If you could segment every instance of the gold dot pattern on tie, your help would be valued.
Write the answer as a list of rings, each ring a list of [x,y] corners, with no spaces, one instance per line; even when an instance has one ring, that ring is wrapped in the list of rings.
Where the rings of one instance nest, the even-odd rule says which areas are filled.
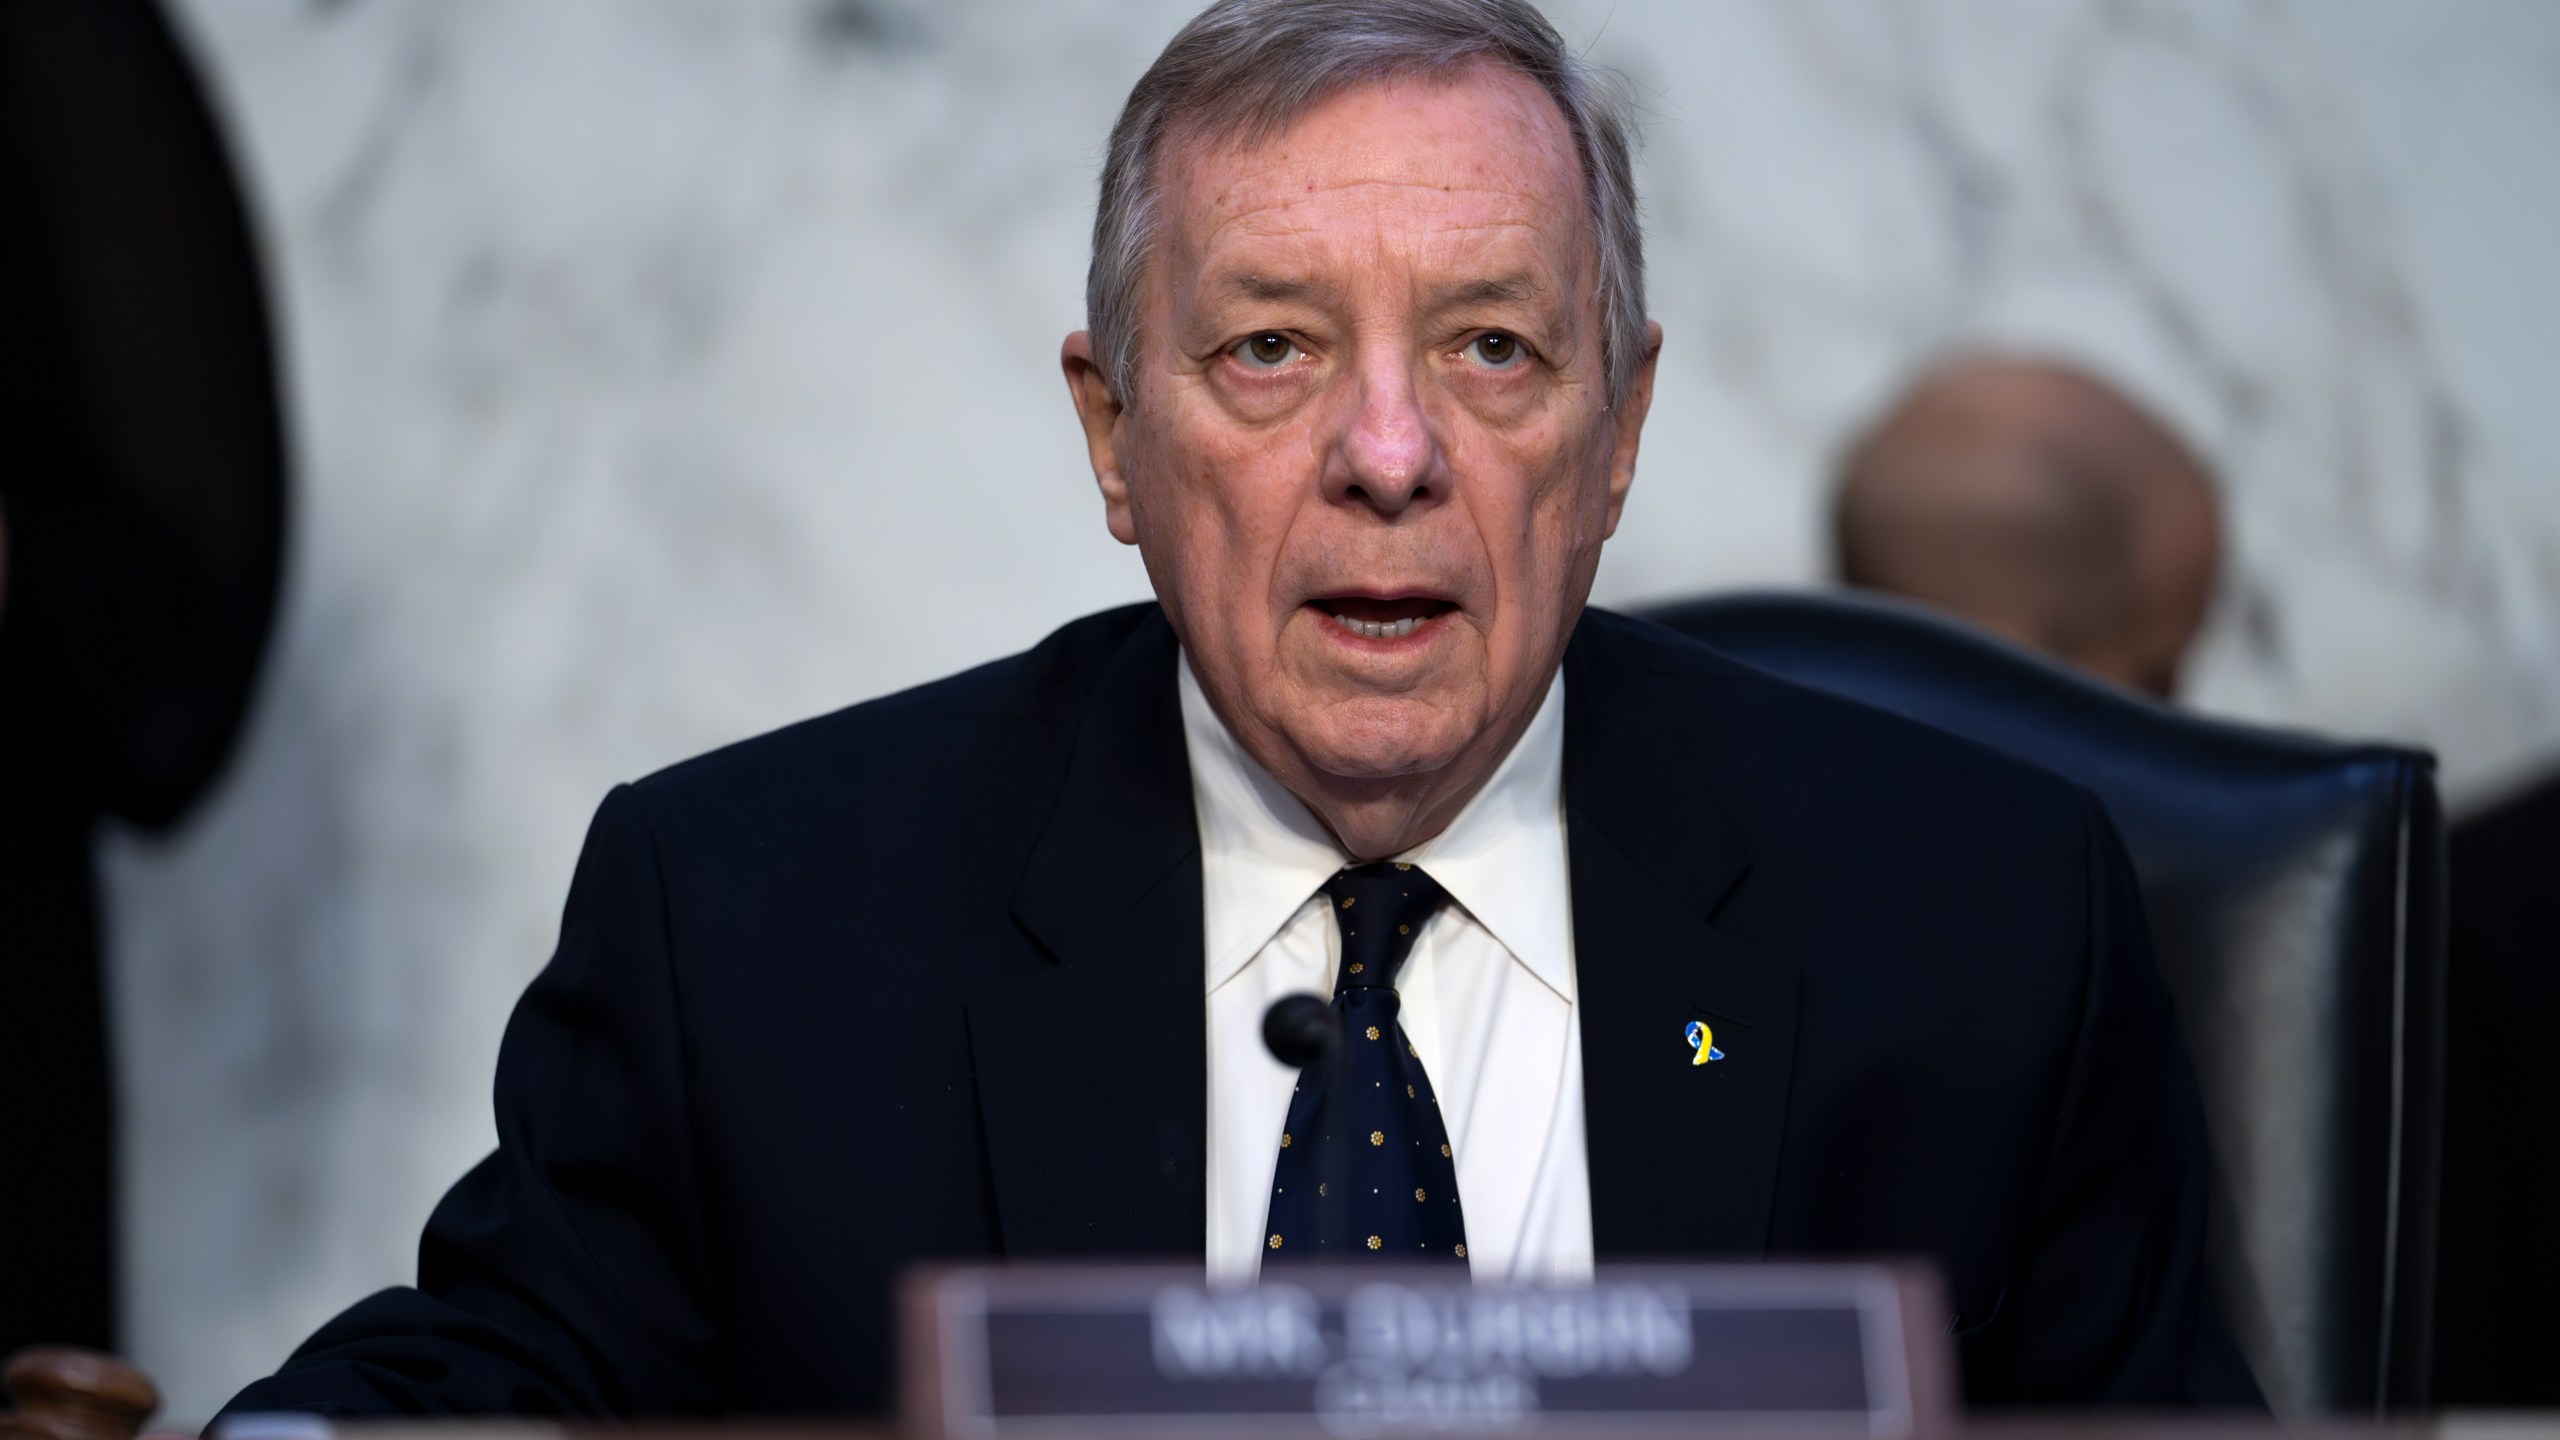
[[[1268,1209],[1273,1263],[1371,1255],[1387,1260],[1463,1263],[1465,1234],[1453,1152],[1417,1047],[1402,1030],[1396,979],[1430,920],[1449,897],[1427,873],[1405,862],[1350,867],[1338,873],[1323,887],[1339,932],[1341,961],[1333,1003],[1347,1034],[1393,1043],[1348,1045],[1322,1070],[1309,1070],[1293,1093]]]

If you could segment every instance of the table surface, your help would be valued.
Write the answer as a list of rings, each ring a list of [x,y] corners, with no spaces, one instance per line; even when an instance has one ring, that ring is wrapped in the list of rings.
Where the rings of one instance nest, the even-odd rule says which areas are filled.
[[[2502,1440],[2560,1440],[2560,1411],[2527,1413],[2460,1413],[2379,1423],[2336,1418],[2286,1423],[2166,1415],[2093,1418],[2069,1415],[1984,1417],[1970,1421],[1937,1440],[2222,1440]],[[906,1432],[890,1425],[797,1420],[626,1427],[566,1427],[526,1421],[470,1421],[342,1423],[331,1428],[367,1440],[660,1440],[907,1440]],[[1737,1440],[1728,1430],[1720,1440]]]

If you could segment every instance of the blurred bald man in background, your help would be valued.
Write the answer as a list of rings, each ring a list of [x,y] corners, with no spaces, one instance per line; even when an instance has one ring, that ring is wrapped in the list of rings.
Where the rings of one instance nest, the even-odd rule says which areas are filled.
[[[1917,599],[2130,688],[2168,700],[2215,588],[2221,542],[2214,482],[2198,458],[2157,419],[2105,382],[2061,363],[2023,358],[1964,355],[1927,368],[1846,451],[1834,505],[1836,560],[1845,583]],[[2560,1054],[2544,1041],[2545,1020],[2560,1004],[2560,921],[2546,881],[2560,857],[2560,768],[2483,810],[2459,817],[2451,828],[2445,1121],[2434,1387],[2437,1402],[2487,1407],[2560,1405],[2560,1243],[2546,1219],[2560,1202],[2560,1159],[2549,1145],[2514,1145],[2515,1134],[2560,1134]]]
[[[1974,356],[1945,361],[1927,370],[1847,452],[1836,497],[1835,540],[1840,577],[1852,586],[1900,594],[1938,607],[2108,680],[2165,699],[2174,695],[2183,656],[2206,616],[2219,568],[2221,538],[2214,484],[2200,460],[2167,427],[2111,385],[2052,360]]]

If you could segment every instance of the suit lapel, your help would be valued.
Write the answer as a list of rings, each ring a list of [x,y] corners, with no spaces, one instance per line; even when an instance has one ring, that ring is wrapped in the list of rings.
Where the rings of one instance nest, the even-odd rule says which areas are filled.
[[[1205,1248],[1206,1073],[1201,882],[1195,816],[1175,682],[1176,642],[1158,613],[1142,623],[1111,661],[1082,717],[1061,793],[1013,896],[1013,915],[1046,950],[1046,958],[1009,966],[984,982],[969,1004],[970,1040],[1006,1255],[1203,1255]]]
[[[1700,754],[1715,745],[1713,715],[1701,711],[1694,689],[1646,672],[1607,626],[1625,622],[1587,617],[1567,655],[1565,784],[1595,1246],[1600,1260],[1761,1253],[1766,1247],[1794,1052],[1799,974],[1792,962],[1751,948],[1712,923],[1717,910],[1750,866],[1743,840],[1711,803]],[[1726,1059],[1698,1066],[1684,1032],[1693,1019],[1708,1023]]]
[[[1174,679],[1177,648],[1169,626],[1155,614],[1116,653],[1083,715],[1060,797],[1014,892],[1013,913],[1047,956],[991,974],[968,1005],[972,1051],[1006,1255],[1203,1255],[1205,1248],[1206,1069],[1200,868],[1195,813]],[[1701,753],[1716,741],[1691,692],[1660,696],[1608,616],[1587,617],[1567,655],[1566,793],[1595,1242],[1600,1259],[1762,1252],[1766,1245],[1795,1043],[1798,973],[1792,962],[1747,946],[1711,922],[1750,864],[1740,836],[1706,799]],[[1683,1031],[1693,1018],[1710,1022],[1727,1060],[1695,1067]]]

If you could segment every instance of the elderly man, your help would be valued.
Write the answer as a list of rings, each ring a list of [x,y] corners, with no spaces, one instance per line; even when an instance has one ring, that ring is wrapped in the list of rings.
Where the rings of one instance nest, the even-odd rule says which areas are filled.
[[[1628,490],[1654,376],[1623,112],[1524,0],[1221,0],[1177,36],[1130,96],[1105,164],[1085,331],[1062,354],[1112,533],[1140,548],[1159,601],[1074,622],[1027,654],[695,760],[607,797],[572,886],[559,951],[510,1024],[498,1075],[499,1151],[456,1186],[428,1226],[417,1289],[381,1293],[336,1320],[237,1407],[626,1413],[879,1410],[891,1401],[891,1284],[924,1257],[1178,1256],[1239,1279],[1307,1257],[1450,1264],[1489,1278],[1581,1277],[1611,1258],[1927,1252],[1944,1263],[1973,1398],[2051,1403],[2177,1399],[2198,1349],[2203,1154],[2193,1089],[2114,837],[2087,796],[1980,749],[1788,686],[1583,602]],[[1336,1125],[1261,1046],[1265,1005],[1299,990],[1330,994],[1347,1030]]]

